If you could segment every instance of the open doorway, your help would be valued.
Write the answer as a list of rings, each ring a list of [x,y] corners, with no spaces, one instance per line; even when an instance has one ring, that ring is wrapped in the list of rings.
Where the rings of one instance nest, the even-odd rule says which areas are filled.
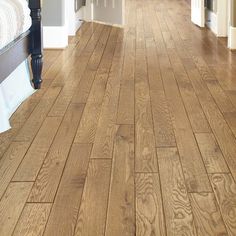
[[[125,21],[125,0],[88,0],[86,1],[85,16],[85,20],[88,20],[102,23],[112,25],[117,25],[121,26],[124,25]]]
[[[207,0],[206,3],[205,7],[206,9],[206,25],[214,32],[217,37],[228,37],[229,28],[230,24],[230,7],[229,0]]]
[[[231,25],[231,18],[233,6],[232,4],[233,0],[191,0],[191,16],[192,22],[200,27],[204,27],[206,26],[218,37],[228,37],[228,47],[232,49],[236,49],[236,34],[236,30]]]

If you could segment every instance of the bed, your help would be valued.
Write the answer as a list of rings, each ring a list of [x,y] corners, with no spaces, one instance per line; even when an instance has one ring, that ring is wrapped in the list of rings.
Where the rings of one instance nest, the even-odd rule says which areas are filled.
[[[41,10],[41,4],[40,0],[28,0],[28,2],[25,0],[2,0],[0,1],[2,12],[0,12],[0,17],[3,16],[0,20],[0,65],[0,83],[6,79],[15,69],[22,62],[31,54],[31,64],[33,77],[32,81],[35,89],[39,89],[41,85],[42,81],[41,75],[43,62],[42,61],[42,43]],[[31,19],[27,18],[27,9],[30,11],[30,15]],[[10,27],[3,23],[11,23]],[[25,8],[26,3],[29,7],[29,8]],[[23,20],[19,17],[28,19]],[[6,14],[7,9],[9,12]],[[23,22],[23,24],[19,24]]]
[[[9,120],[11,116],[25,99],[32,95],[35,91],[41,87],[42,80],[41,76],[43,63],[42,44],[41,10],[41,4],[40,0],[0,0],[0,133],[4,132],[11,128]],[[32,81],[30,78],[28,62],[29,57],[32,70]]]

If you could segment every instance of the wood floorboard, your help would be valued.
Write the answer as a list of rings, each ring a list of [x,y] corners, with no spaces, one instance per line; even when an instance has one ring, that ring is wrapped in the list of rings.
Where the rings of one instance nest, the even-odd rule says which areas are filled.
[[[111,177],[110,191],[108,205],[105,236],[113,235],[115,236],[124,235],[126,236],[135,234],[135,205],[134,174],[134,127],[131,125],[121,125],[118,131],[116,136],[114,145],[113,164],[112,168]]]
[[[42,236],[50,213],[52,204],[31,203],[27,203],[24,208],[16,226],[14,231],[13,236],[21,236],[25,235],[38,236]]]
[[[158,236],[186,235],[203,236],[236,236],[236,84],[236,53],[227,49],[225,39],[219,39],[207,28],[199,28],[191,23],[191,12],[189,0],[127,0],[125,7],[126,22],[124,28],[92,22],[84,22],[74,37],[70,37],[68,47],[63,50],[45,50],[43,74],[44,82],[42,88],[23,103],[11,118],[12,129],[0,135],[0,236]]]
[[[63,236],[65,235],[69,236],[74,234],[74,230],[76,222],[81,199],[85,182],[91,149],[91,145],[84,144],[80,145],[74,144],[71,149],[71,152],[68,159],[60,184],[55,201],[54,202],[44,235],[53,236]],[[60,217],[63,216],[63,218]]]
[[[75,136],[76,130],[82,114],[84,108],[84,104],[71,104],[67,111],[67,112],[61,124],[47,156],[45,159],[37,177],[28,200],[28,202],[53,202],[57,191],[58,186],[60,182],[62,173],[67,160],[70,149]]]

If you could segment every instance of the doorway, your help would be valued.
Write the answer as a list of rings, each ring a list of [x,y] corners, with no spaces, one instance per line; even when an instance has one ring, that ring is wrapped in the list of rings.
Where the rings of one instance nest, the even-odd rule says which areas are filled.
[[[85,20],[93,21],[98,22],[105,24],[112,25],[117,25],[121,26],[125,24],[125,0],[87,0],[86,3],[85,16]]]

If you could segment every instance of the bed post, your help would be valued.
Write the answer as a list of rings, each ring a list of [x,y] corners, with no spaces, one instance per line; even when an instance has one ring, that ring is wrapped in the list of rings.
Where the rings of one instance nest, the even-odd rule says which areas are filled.
[[[29,8],[31,9],[32,25],[31,30],[30,41],[31,59],[32,57],[31,63],[33,78],[32,82],[33,82],[35,89],[40,89],[42,81],[42,75],[43,59],[43,55],[42,50],[43,52],[42,43],[42,32],[41,11],[41,0],[29,0]]]

